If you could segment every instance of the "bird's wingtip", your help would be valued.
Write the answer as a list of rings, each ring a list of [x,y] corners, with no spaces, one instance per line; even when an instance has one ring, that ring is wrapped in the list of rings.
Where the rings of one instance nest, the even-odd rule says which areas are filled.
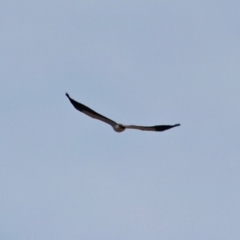
[[[67,91],[65,95],[69,98],[70,98],[69,93],[68,95]]]
[[[175,124],[175,126],[181,126],[181,124]]]

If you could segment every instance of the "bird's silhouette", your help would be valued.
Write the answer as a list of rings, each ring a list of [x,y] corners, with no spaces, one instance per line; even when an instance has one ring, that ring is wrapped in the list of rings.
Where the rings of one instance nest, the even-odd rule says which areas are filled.
[[[127,125],[120,124],[98,113],[86,106],[76,101],[70,97],[68,93],[66,93],[66,95],[74,107],[81,112],[93,118],[97,119],[106,123],[112,126],[115,132],[122,132],[126,129],[134,129],[146,131],[154,131],[159,132],[167,130],[175,127],[180,126],[180,124],[170,125],[165,125],[147,126]]]

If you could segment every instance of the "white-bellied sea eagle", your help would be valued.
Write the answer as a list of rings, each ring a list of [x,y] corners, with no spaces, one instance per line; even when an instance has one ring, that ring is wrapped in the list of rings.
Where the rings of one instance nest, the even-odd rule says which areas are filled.
[[[110,119],[105,117],[98,113],[94,111],[88,107],[76,101],[70,97],[68,93],[66,93],[66,95],[74,107],[81,112],[91,117],[99,120],[111,125],[116,132],[122,132],[126,129],[134,129],[146,131],[155,131],[159,132],[164,131],[170,129],[174,127],[180,126],[180,124],[170,125],[165,125],[147,126],[127,125],[120,124]]]

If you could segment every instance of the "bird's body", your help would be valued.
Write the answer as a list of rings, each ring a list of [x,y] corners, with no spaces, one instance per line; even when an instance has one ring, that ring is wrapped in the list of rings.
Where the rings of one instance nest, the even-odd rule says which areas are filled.
[[[126,128],[122,125],[121,124],[117,124],[113,126],[114,131],[119,132],[119,133],[125,131]]]
[[[147,127],[147,126],[127,125],[120,124],[98,113],[86,106],[76,101],[70,97],[68,93],[66,93],[66,95],[74,107],[81,112],[91,117],[99,120],[111,125],[114,130],[114,131],[119,132],[119,133],[124,131],[126,129],[134,129],[146,131],[155,131],[159,132],[160,131],[164,131],[177,126],[180,126],[180,124],[170,125],[159,125]]]

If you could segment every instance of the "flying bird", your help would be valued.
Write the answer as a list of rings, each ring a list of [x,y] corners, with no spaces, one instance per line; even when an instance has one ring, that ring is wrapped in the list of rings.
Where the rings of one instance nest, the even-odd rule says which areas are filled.
[[[86,106],[76,101],[70,97],[68,93],[66,93],[66,95],[70,101],[73,106],[78,110],[83,113],[95,119],[97,119],[111,125],[115,132],[122,132],[126,129],[134,129],[146,131],[155,131],[159,132],[164,131],[170,129],[174,127],[180,126],[180,124],[170,125],[165,125],[147,126],[127,125],[120,124],[98,113]]]

